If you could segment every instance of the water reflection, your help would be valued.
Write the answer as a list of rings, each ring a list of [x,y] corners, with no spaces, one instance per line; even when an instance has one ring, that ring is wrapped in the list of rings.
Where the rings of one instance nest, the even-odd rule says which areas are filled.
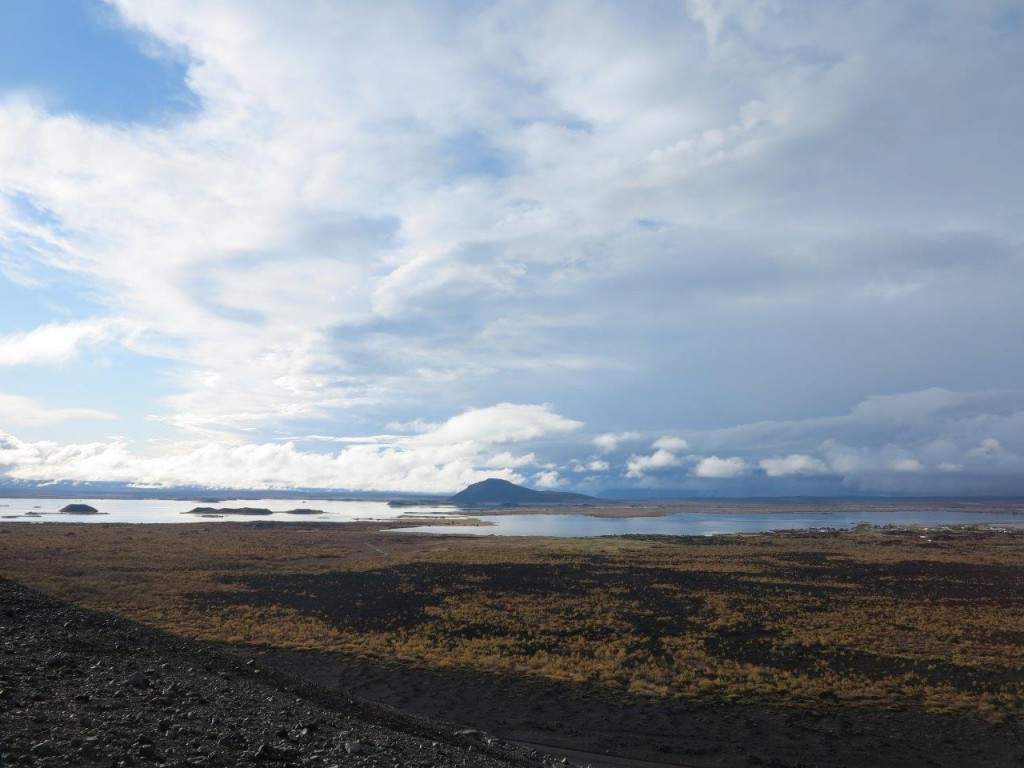
[[[466,512],[490,525],[476,526],[426,524],[401,530],[413,532],[480,535],[577,537],[632,534],[704,535],[799,529],[850,528],[858,523],[933,526],[975,524],[1024,527],[1024,515],[939,511],[916,510],[876,512],[828,511],[797,513],[790,512],[720,513],[685,512],[659,517],[606,519],[574,514],[477,516]],[[462,515],[452,507],[393,508],[380,501],[267,499],[224,499],[215,503],[190,500],[144,499],[24,499],[0,498],[0,521],[83,523],[206,523],[247,521],[332,522],[337,523],[367,521],[390,522],[405,518],[448,519]],[[271,514],[255,516],[224,514],[213,519],[185,513],[198,506],[218,509],[247,507],[271,510]],[[62,515],[59,510],[70,503],[87,503],[102,512],[98,515]],[[320,510],[320,514],[287,514],[295,510]]]
[[[0,503],[0,522],[7,521],[81,523],[183,523],[241,521],[318,521],[322,522],[389,521],[408,515],[411,510],[389,507],[385,502],[369,501],[297,499],[222,499],[214,503],[191,500],[156,499],[81,499],[1,498]],[[227,514],[211,518],[186,513],[197,507],[224,508],[254,508],[271,510],[271,515],[252,516]],[[99,515],[77,515],[61,514],[59,510],[71,503],[85,503],[99,510]],[[415,515],[450,516],[454,510],[450,507],[416,507]],[[320,510],[322,514],[288,514],[288,510]]]
[[[573,515],[523,515],[481,516],[480,520],[492,524],[484,527],[464,526],[423,526],[404,530],[414,532],[471,534],[476,535],[583,537],[592,536],[634,534],[705,535],[736,533],[754,533],[779,530],[835,528],[851,528],[859,523],[877,524],[937,526],[987,524],[1024,527],[1024,515],[940,511],[894,511],[881,512],[737,513],[704,513],[686,512],[658,517],[610,519]]]

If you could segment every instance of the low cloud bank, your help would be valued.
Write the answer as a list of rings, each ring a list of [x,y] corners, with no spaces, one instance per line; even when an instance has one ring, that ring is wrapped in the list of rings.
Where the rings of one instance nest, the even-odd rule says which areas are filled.
[[[624,456],[625,476],[645,487],[679,488],[701,492],[713,487],[719,493],[835,493],[866,492],[926,494],[1024,493],[1024,391],[958,392],[934,388],[915,392],[869,397],[843,416],[752,423],[725,429],[688,432],[685,438],[661,438],[650,443],[651,453]]]
[[[548,405],[501,404],[462,413],[425,432],[413,435],[384,435],[348,446],[334,454],[301,451],[294,442],[238,445],[222,443],[181,443],[160,447],[160,453],[140,453],[135,446],[123,440],[65,445],[47,441],[28,443],[6,433],[0,433],[0,466],[9,478],[28,481],[119,482],[151,486],[199,485],[214,488],[333,488],[448,493],[488,477],[499,477],[515,482],[534,481],[546,487],[559,484],[558,473],[545,466],[532,475],[525,471],[536,462],[533,454],[514,452],[515,444],[577,430],[581,424],[556,414]],[[495,448],[507,448],[495,455]]]
[[[350,436],[314,435],[267,443],[212,442],[136,443],[121,439],[87,443],[29,442],[0,431],[0,474],[21,481],[121,482],[152,486],[199,485],[215,488],[322,488],[448,493],[491,476],[543,488],[570,488],[593,493],[608,488],[664,489],[720,495],[763,495],[877,493],[937,495],[1024,493],[1024,392],[995,391],[966,393],[932,389],[868,398],[844,416],[747,424],[727,429],[670,434],[636,432],[588,435],[582,422],[559,414],[552,405],[504,403],[465,411],[438,423],[422,421],[388,425],[389,434]],[[35,407],[31,402],[0,398],[0,412]],[[39,418],[56,418],[60,412],[39,411]],[[332,447],[324,453],[315,449],[319,444]]]

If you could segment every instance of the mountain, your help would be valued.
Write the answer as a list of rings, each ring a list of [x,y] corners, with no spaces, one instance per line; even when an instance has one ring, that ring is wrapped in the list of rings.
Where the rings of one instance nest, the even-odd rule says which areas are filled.
[[[596,498],[581,494],[551,491],[538,491],[500,479],[492,478],[471,485],[450,497],[450,501],[463,505],[532,505],[577,504],[599,501]]]

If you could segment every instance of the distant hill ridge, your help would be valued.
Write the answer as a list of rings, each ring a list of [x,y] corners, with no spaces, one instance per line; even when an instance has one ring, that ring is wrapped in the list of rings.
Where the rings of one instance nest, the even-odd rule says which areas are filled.
[[[595,497],[574,493],[551,491],[539,491],[504,480],[495,477],[470,485],[462,491],[450,497],[450,501],[457,504],[470,505],[482,504],[495,505],[575,504],[599,501]]]

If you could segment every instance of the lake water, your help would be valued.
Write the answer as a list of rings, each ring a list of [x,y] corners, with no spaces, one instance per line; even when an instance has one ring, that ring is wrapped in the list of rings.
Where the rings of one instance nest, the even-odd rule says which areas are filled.
[[[493,524],[486,526],[425,526],[402,529],[406,532],[457,533],[477,535],[581,537],[632,534],[705,535],[740,533],[754,533],[778,530],[835,528],[851,528],[859,523],[875,525],[916,525],[936,527],[958,525],[990,524],[1002,527],[1024,527],[1024,515],[915,510],[909,511],[894,510],[885,512],[832,512],[828,511],[800,513],[714,513],[684,512],[660,517],[638,518],[597,518],[567,514],[480,516],[480,520]]]
[[[633,534],[705,535],[799,529],[849,528],[859,523],[934,526],[988,524],[1003,527],[1024,527],[1024,515],[895,509],[885,512],[822,511],[801,513],[714,513],[686,512],[658,517],[605,519],[574,514],[512,515],[470,515],[490,524],[485,526],[423,526],[401,529],[407,532],[517,536],[531,535],[573,537]],[[226,499],[213,504],[189,500],[129,499],[32,499],[0,498],[0,524],[7,521],[81,523],[181,523],[243,521],[333,522],[378,521],[383,522],[404,519],[450,519],[462,516],[454,508],[441,506],[393,508],[380,501],[351,501],[252,499]],[[271,509],[272,514],[257,516],[225,515],[213,519],[185,513],[198,506]],[[58,510],[70,503],[86,503],[106,514],[81,516],[61,514]],[[294,509],[319,510],[319,514],[286,514]]]
[[[439,507],[391,508],[385,502],[369,501],[346,501],[278,499],[225,499],[212,503],[189,500],[139,499],[86,499],[0,498],[0,523],[7,521],[81,523],[179,523],[236,521],[285,521],[298,522],[306,520],[325,522],[388,521],[408,516],[452,516],[453,507]],[[228,508],[251,508],[271,510],[273,514],[256,516],[230,515],[208,518],[186,513],[197,507]],[[58,510],[71,503],[88,504],[103,513],[98,515],[75,515],[61,514]],[[323,514],[286,514],[290,510],[319,510]]]

